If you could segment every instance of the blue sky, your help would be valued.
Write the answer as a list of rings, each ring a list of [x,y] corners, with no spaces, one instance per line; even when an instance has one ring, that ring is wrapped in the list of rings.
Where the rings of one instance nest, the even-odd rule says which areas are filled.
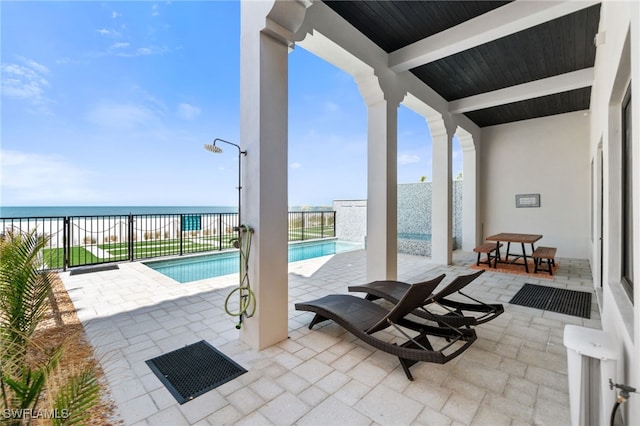
[[[217,137],[239,143],[239,2],[214,1],[188,2],[4,2],[0,2],[1,26],[1,63],[0,204],[5,206],[100,205],[236,205],[237,201],[237,156],[234,148],[218,156],[205,151],[202,146]],[[366,107],[351,76],[319,59],[298,46],[289,56],[289,205],[330,205],[334,199],[366,199]],[[401,106],[398,121],[398,182],[418,182],[422,176],[431,177],[431,142],[425,119]],[[460,172],[460,150],[454,143],[454,176]]]

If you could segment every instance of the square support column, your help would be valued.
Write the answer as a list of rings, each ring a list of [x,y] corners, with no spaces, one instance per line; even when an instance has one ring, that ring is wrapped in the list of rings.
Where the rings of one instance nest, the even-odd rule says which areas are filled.
[[[482,240],[478,234],[477,193],[477,158],[476,147],[472,135],[468,134],[461,135],[459,131],[458,134],[463,154],[463,189],[462,222],[463,226],[462,233],[462,250],[467,251],[472,251]]]
[[[398,104],[383,100],[368,105],[368,191],[367,214],[367,280],[393,280],[397,278],[397,110]]]
[[[240,338],[254,348],[261,350],[286,339],[288,335],[288,220],[287,168],[288,158],[288,54],[289,47],[285,42],[260,31],[264,26],[264,14],[256,13],[256,7],[262,4],[241,4],[242,22],[241,47],[241,91],[240,107],[241,145],[247,152],[243,169],[243,184],[242,201],[243,221],[255,230],[253,236],[249,262],[249,277],[251,287],[256,296],[257,308],[254,316],[243,320]]]
[[[452,207],[452,141],[453,133],[443,128],[432,132],[432,152],[433,164],[432,171],[433,175],[432,194],[432,260],[439,264],[452,264],[452,232],[453,228]]]

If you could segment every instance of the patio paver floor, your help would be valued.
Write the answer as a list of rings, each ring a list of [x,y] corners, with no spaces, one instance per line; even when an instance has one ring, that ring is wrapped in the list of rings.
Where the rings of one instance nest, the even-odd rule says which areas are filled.
[[[289,339],[259,352],[239,340],[234,319],[224,312],[224,298],[237,282],[237,274],[182,285],[138,262],[120,264],[120,269],[70,276],[68,272],[60,274],[104,370],[119,416],[126,425],[167,425],[272,424],[277,425],[474,424],[570,424],[566,353],[562,342],[564,325],[573,324],[600,329],[597,298],[593,296],[591,320],[507,304],[524,283],[553,285],[576,290],[594,291],[587,260],[558,259],[560,268],[552,280],[486,271],[466,289],[468,294],[488,303],[505,303],[505,314],[476,328],[478,339],[465,353],[445,365],[420,363],[411,368],[416,381],[408,381],[396,358],[367,346],[332,322],[307,330],[312,313],[295,311],[293,304],[331,293],[347,293],[347,285],[365,282],[366,253],[362,250],[293,263],[289,267]],[[248,370],[244,375],[180,406],[145,363],[146,360],[204,339]],[[472,273],[467,267],[476,261],[474,253],[455,252],[453,266],[434,265],[429,258],[399,254],[398,259],[399,280],[415,282],[446,272],[445,283],[458,274]]]

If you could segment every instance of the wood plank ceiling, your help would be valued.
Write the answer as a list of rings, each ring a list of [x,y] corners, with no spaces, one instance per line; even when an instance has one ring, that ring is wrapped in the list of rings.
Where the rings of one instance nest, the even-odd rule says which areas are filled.
[[[518,24],[530,18],[524,8],[516,10],[527,2],[487,1],[365,1],[323,0],[327,5],[392,57],[399,57],[410,49],[421,50],[420,42],[429,37],[430,45],[441,43],[467,33],[471,29],[482,28],[462,42],[472,47],[452,51],[434,60],[422,60],[418,54],[406,61],[408,70],[447,100],[463,106],[457,111],[465,114],[480,127],[588,109],[590,100],[590,88],[593,77],[589,77],[588,70],[594,66],[596,50],[594,39],[597,33],[600,16],[600,3],[594,1],[553,13],[541,8],[562,8],[564,2],[540,2],[547,6],[529,5],[537,8],[531,14],[534,24]],[[475,46],[474,37],[485,37],[483,27],[495,21],[495,27],[513,24],[518,30],[501,35]],[[550,82],[544,90],[530,90],[528,95],[508,96],[510,88],[517,87],[526,88],[526,83]],[[504,21],[519,12],[522,16],[513,23]],[[550,16],[552,19],[535,18],[536,14]],[[404,65],[400,59],[396,70],[402,71]],[[563,85],[556,85],[558,78],[564,78]]]

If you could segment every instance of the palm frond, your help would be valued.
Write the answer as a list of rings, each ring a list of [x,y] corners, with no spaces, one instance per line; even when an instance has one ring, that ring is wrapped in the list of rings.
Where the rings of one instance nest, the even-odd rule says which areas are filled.
[[[11,233],[0,242],[0,337],[3,342],[15,342],[24,344],[27,338],[32,335],[47,309],[46,301],[51,291],[51,282],[49,276],[41,271],[42,264],[40,258],[42,250],[47,245],[47,239],[33,231],[28,233]]]
[[[2,369],[0,372],[0,389],[2,389],[2,404],[4,409],[30,409],[35,410],[37,404],[44,389],[47,378],[58,365],[63,351],[62,346],[58,346],[51,353],[45,364],[37,368],[29,367],[23,364],[19,366],[12,360],[13,365],[9,364],[4,358],[2,361]]]
[[[95,405],[99,398],[100,394],[100,387],[96,377],[94,371],[90,369],[86,369],[78,375],[68,378],[66,385],[61,388],[54,397],[54,404],[53,408],[55,412],[64,414],[52,420],[54,425],[70,425],[83,424],[89,418],[90,414],[89,409]]]
[[[56,414],[52,424],[84,424],[89,417],[88,409],[95,405],[100,396],[100,388],[92,367],[88,367],[77,375],[70,375],[68,371],[62,371],[58,368],[62,355],[64,342],[53,350],[39,351],[33,339],[36,328],[48,310],[47,299],[52,296],[52,282],[48,274],[42,272],[42,252],[48,241],[34,231],[28,233],[9,232],[0,241],[0,410],[36,409],[44,404],[53,405],[52,412]],[[34,351],[42,355],[45,361],[34,365]]]

